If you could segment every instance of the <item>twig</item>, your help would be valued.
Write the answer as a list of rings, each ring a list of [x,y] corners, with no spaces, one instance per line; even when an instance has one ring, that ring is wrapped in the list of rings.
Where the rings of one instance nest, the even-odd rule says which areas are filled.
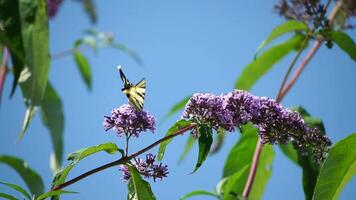
[[[196,124],[191,124],[179,130],[172,134],[167,136],[160,139],[148,146],[144,148],[129,156],[121,158],[118,160],[108,163],[89,171],[82,174],[70,180],[52,188],[51,191],[54,191],[62,189],[83,179],[98,172],[102,171],[111,167],[126,163],[132,159],[151,149],[161,143],[165,141],[175,137],[182,134],[187,131],[192,129],[196,127]]]
[[[314,43],[313,47],[311,48],[306,56],[296,70],[291,81],[287,83],[283,90],[278,92],[279,95],[277,97],[277,102],[280,102],[285,96],[289,91],[299,77],[302,71],[314,55],[319,48],[321,44],[321,40],[316,40]],[[243,197],[247,199],[252,188],[256,172],[258,165],[259,158],[263,147],[259,140],[256,146],[255,153],[254,151],[253,161],[249,172],[248,179],[245,185],[243,193]],[[336,15],[342,4],[342,1],[338,1],[335,5],[329,16],[329,20],[330,24],[332,23]],[[330,3],[330,0],[325,4],[324,10],[325,8],[325,12]],[[296,62],[296,60],[294,61],[293,59],[292,63],[295,63],[288,68],[293,68],[293,66]],[[291,69],[286,72],[291,73],[290,72]],[[288,76],[284,78],[287,80]],[[282,88],[281,86],[280,91]]]
[[[3,58],[2,62],[0,66],[0,104],[1,102],[2,94],[5,82],[6,76],[8,72],[7,66],[6,66],[8,62],[9,58],[9,53],[6,47],[4,47],[3,54]]]

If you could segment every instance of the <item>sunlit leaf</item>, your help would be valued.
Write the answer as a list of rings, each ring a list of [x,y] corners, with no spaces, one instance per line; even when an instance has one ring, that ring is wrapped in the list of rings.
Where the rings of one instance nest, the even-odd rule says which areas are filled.
[[[0,158],[0,163],[7,165],[13,169],[19,174],[26,184],[32,194],[37,195],[42,194],[44,191],[44,185],[42,179],[39,174],[28,166],[28,163],[23,160],[22,159],[11,156],[5,155],[1,155]]]
[[[191,192],[187,194],[186,194],[180,198],[180,200],[184,200],[194,196],[202,196],[200,195],[208,196],[217,197],[218,199],[218,195],[212,192],[207,191],[203,190],[196,190]]]
[[[210,151],[211,146],[213,141],[212,134],[212,128],[211,128],[206,125],[199,125],[198,128],[199,137],[198,140],[199,148],[198,159],[195,168],[192,173],[196,172],[203,163],[207,157]]]
[[[296,50],[300,48],[301,44],[305,37],[301,35],[297,35],[286,41],[267,50],[258,57],[258,58],[247,65],[239,76],[235,84],[235,88],[245,90],[250,90],[255,83],[272,68],[272,66],[282,59],[284,57],[289,54],[292,50]]]
[[[352,60],[356,61],[356,45],[352,38],[344,32],[334,31],[335,32],[331,32],[331,37],[334,42],[347,54],[349,55]]]
[[[15,184],[2,182],[0,180],[0,184],[6,185],[7,186],[19,192],[25,196],[26,198],[31,199],[31,195],[23,188],[20,186]]]
[[[120,150],[119,149],[114,143],[110,142],[82,149],[79,150],[70,154],[69,155],[67,159],[71,161],[72,161],[68,166],[64,168],[57,172],[54,178],[52,183],[52,187],[57,186],[65,182],[67,176],[72,168],[77,164],[83,159],[89,156],[98,152],[104,151],[110,154],[113,154]],[[53,196],[52,199],[57,199],[60,197],[58,196]]]
[[[80,51],[76,50],[73,52],[74,59],[80,72],[81,76],[85,83],[88,89],[91,90],[92,86],[92,79],[91,70],[89,65],[89,61],[87,59]]]
[[[190,95],[186,97],[177,103],[173,105],[169,112],[163,117],[163,120],[168,118],[175,114],[179,111],[182,110],[187,103],[191,97],[193,95]]]
[[[240,170],[236,172],[232,175],[228,177],[225,183],[224,187],[223,191],[224,189],[223,199],[226,200],[234,200],[241,196],[249,173],[249,171],[250,165],[247,165]]]
[[[195,138],[191,135],[188,136],[190,137],[188,137],[185,145],[184,148],[182,155],[180,157],[178,162],[179,164],[183,162],[183,159],[184,161],[186,157],[191,150],[195,142]]]
[[[23,123],[22,127],[18,136],[18,140],[22,139],[22,138],[27,130],[29,126],[30,122],[32,119],[37,109],[37,108],[33,106],[29,106],[26,110],[25,115],[23,122]]]
[[[182,119],[178,121],[166,132],[165,137],[172,134],[185,127],[189,126],[192,122],[185,119]],[[162,160],[167,146],[173,139],[174,138],[167,140],[161,143],[159,147],[158,156],[158,160]]]
[[[338,142],[331,148],[328,156],[321,168],[319,176],[315,187],[314,196],[314,200],[323,200],[325,199],[334,200],[338,199],[340,193],[349,180],[356,174],[356,133],[353,133],[344,139]]]
[[[154,200],[156,199],[151,189],[150,185],[147,181],[143,180],[140,174],[136,168],[136,167],[130,164],[125,165],[127,166],[131,174],[131,177],[128,186],[128,190],[129,190],[127,199],[132,200]]]
[[[63,152],[63,142],[64,120],[64,115],[61,100],[57,93],[50,83],[48,83],[45,95],[41,105],[41,112],[42,120],[44,124],[50,132],[54,153],[53,162],[51,166],[53,172],[59,170],[62,164]]]
[[[257,56],[257,54],[266,46],[275,39],[287,33],[299,31],[303,31],[307,32],[309,30],[308,26],[304,23],[300,21],[294,20],[288,20],[282,24],[275,27],[268,37],[263,41],[257,49],[255,55],[256,58]]]
[[[223,178],[225,177],[229,177],[242,170],[247,166],[251,164],[256,145],[258,141],[258,136],[257,129],[250,124],[249,124],[242,127],[242,134],[239,140],[231,150],[225,163],[223,174]],[[255,181],[252,187],[249,198],[253,200],[261,199],[263,192],[272,173],[272,163],[274,158],[274,154],[273,147],[269,144],[264,145],[260,155],[259,164],[256,171],[255,180],[259,181]],[[236,195],[241,195],[242,189],[239,194]],[[244,182],[246,183],[247,177],[246,178]],[[242,181],[239,178],[238,181]]]

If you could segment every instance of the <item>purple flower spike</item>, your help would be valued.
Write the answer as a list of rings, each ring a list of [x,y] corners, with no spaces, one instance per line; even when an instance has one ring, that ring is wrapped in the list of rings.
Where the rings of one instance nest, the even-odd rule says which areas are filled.
[[[64,0],[47,0],[47,15],[50,19],[54,17],[56,16],[54,15],[56,15],[59,8],[63,1]]]
[[[132,136],[138,137],[140,133],[149,130],[153,133],[155,130],[155,118],[147,112],[143,111],[136,111],[130,104],[125,104],[120,107],[113,110],[110,116],[105,116],[103,124],[105,132],[113,128],[117,134],[117,135],[121,136],[124,134],[134,135]]]
[[[218,96],[208,93],[198,93],[193,95],[185,107],[182,117],[184,118],[191,119],[199,123],[205,123],[209,125],[217,131],[220,126],[229,131],[234,131],[233,120],[231,113],[226,109],[226,102],[223,96]]]

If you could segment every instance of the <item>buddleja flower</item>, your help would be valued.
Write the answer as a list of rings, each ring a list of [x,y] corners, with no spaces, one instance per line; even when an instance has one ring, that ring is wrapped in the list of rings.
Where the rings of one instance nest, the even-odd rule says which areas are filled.
[[[322,134],[318,129],[308,127],[299,113],[284,108],[274,100],[264,97],[258,97],[244,91],[236,90],[225,95],[217,96],[210,94],[205,94],[199,93],[194,95],[186,106],[183,115],[184,118],[195,120],[196,123],[207,123],[216,130],[220,127],[228,131],[233,131],[235,127],[239,127],[249,122],[253,124],[259,129],[259,133],[262,143],[277,144],[275,143],[285,144],[291,141],[298,150],[302,153],[313,153],[317,161],[322,160],[324,155],[331,143],[330,139]]]
[[[54,16],[56,15],[59,8],[63,1],[64,0],[47,0],[47,16],[50,18],[56,17]]]
[[[161,179],[161,180],[169,174],[167,165],[163,165],[162,163],[155,163],[156,156],[152,154],[147,154],[145,160],[139,158],[135,159],[132,163],[137,169],[140,174],[146,178],[153,178],[154,182],[157,179]],[[126,165],[120,165],[120,169],[118,170],[122,171],[123,177],[121,178],[125,181],[128,181],[131,177],[131,173]]]
[[[199,93],[193,95],[188,102],[183,113],[183,118],[191,119],[198,123],[205,123],[209,125],[216,130],[221,127],[229,131],[233,131],[234,127],[232,121],[232,117],[231,113],[226,110],[226,102],[223,96],[218,96],[208,93]]]
[[[132,136],[138,137],[141,132],[144,132],[149,130],[153,133],[155,130],[155,118],[151,115],[145,111],[141,110],[142,111],[136,111],[135,108],[128,104],[125,104],[117,108],[112,111],[110,116],[105,116],[104,119],[103,124],[105,131],[107,131],[113,128],[117,135],[121,136],[124,134],[128,134],[129,136],[134,135]]]

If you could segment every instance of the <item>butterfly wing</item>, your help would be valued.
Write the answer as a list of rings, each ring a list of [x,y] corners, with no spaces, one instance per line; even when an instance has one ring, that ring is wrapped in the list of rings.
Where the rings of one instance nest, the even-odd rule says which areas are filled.
[[[122,80],[124,84],[124,88],[127,88],[131,86],[132,85],[126,77],[121,68],[122,67],[118,67],[121,79]]]
[[[146,90],[146,81],[147,80],[143,79],[135,85],[130,88],[129,97],[129,103],[138,111],[142,110],[144,105],[145,94]]]

